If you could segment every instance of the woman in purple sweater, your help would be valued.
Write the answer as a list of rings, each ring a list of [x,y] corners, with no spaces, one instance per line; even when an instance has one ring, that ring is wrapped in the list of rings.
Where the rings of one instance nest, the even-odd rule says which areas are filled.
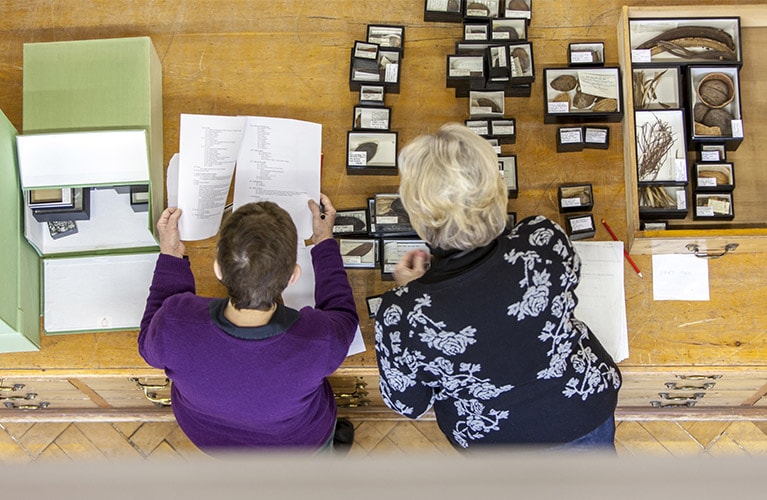
[[[332,231],[336,211],[327,196],[321,195],[324,213],[313,199],[308,204],[313,216],[312,257],[315,276],[315,307],[305,307],[298,311],[280,303],[281,292],[300,277],[300,267],[296,264],[297,233],[289,214],[272,202],[248,203],[232,213],[221,230],[214,269],[217,277],[227,288],[229,297],[220,299],[196,296],[193,276],[178,231],[179,208],[166,208],[158,222],[160,251],[138,339],[140,355],[152,366],[163,369],[172,382],[172,407],[179,425],[194,444],[206,451],[242,448],[319,449],[331,445],[337,416],[333,391],[327,379],[343,362],[359,321],[352,293]]]

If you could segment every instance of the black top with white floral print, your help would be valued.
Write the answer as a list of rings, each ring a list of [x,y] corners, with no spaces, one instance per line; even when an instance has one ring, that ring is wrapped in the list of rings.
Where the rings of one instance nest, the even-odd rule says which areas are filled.
[[[546,217],[527,218],[493,243],[496,248],[466,272],[440,281],[417,280],[386,293],[376,316],[375,333],[381,392],[386,405],[403,415],[416,419],[433,405],[440,428],[454,445],[465,448],[482,444],[524,444],[565,443],[589,433],[614,414],[620,382],[619,369],[590,330],[572,314],[577,302],[574,292],[579,280],[580,260],[563,230]]]

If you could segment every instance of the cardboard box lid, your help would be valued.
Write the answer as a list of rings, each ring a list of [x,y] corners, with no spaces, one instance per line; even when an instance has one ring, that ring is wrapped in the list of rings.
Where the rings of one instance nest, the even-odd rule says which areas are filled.
[[[16,160],[16,140],[17,130],[0,110],[0,243],[0,292],[0,352],[19,352],[39,350],[40,340],[40,287],[39,260],[36,252],[27,242],[22,233],[21,226],[21,193]]]
[[[25,134],[52,131],[127,128],[151,128],[153,107],[161,108],[161,72],[157,55],[149,37],[137,37],[75,41],[32,43],[24,45],[23,64],[23,130]]]

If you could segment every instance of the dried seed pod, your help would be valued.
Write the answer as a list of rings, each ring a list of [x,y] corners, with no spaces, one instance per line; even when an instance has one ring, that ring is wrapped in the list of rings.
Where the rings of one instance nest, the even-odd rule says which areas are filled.
[[[480,98],[475,99],[475,103],[477,107],[485,107],[490,108],[492,112],[497,113],[503,112],[499,104],[493,100],[489,98],[480,97]]]
[[[695,89],[699,99],[711,108],[720,108],[730,103],[733,99],[735,94],[734,89],[734,85],[729,76],[724,73],[718,72],[706,74]]]
[[[592,109],[592,111],[597,112],[613,112],[617,111],[618,107],[618,103],[617,99],[613,98],[603,98],[598,100],[597,100]]]
[[[724,172],[716,170],[700,170],[697,175],[698,178],[712,178],[716,179],[716,185],[719,186],[732,184],[731,183],[730,177]]]
[[[553,89],[564,92],[570,91],[576,88],[578,81],[574,76],[570,75],[560,75],[551,81],[550,85]]]
[[[694,104],[693,111],[693,117],[695,122],[702,123],[707,113],[709,112],[710,108],[703,103],[699,103]]]
[[[702,122],[705,125],[711,127],[718,127],[721,131],[723,135],[728,136],[732,134],[731,123],[734,117],[727,111],[720,108],[711,109],[705,116]]]
[[[358,245],[352,248],[344,253],[345,256],[355,256],[360,257],[365,255],[370,252],[374,248],[374,244],[369,242],[365,242]]]
[[[366,152],[366,163],[369,163],[376,153],[378,148],[378,143],[370,141],[372,142],[365,142],[358,145],[355,149],[356,152]]]
[[[514,41],[519,40],[519,35],[517,31],[514,27],[510,26],[498,26],[493,29],[494,32],[499,33],[508,33],[508,36],[504,39],[510,41]]]
[[[506,11],[529,11],[530,9],[527,3],[523,0],[511,0],[506,7]]]
[[[570,97],[568,93],[561,93],[554,97],[555,98],[551,101],[554,102],[567,102],[569,106],[571,103]]]
[[[365,222],[360,219],[356,217],[348,216],[337,216],[334,225],[337,226],[351,226],[353,231],[360,231],[365,228]]]
[[[527,52],[522,47],[518,47],[512,50],[511,56],[519,60],[520,66],[523,72],[527,72],[530,67],[530,58]]]
[[[596,100],[596,96],[578,91],[574,96],[572,103],[574,108],[579,109],[586,109],[590,107]]]
[[[488,6],[482,3],[477,2],[473,2],[468,4],[466,8],[467,12],[471,12],[475,11],[480,13],[484,16],[490,16],[490,10]]]

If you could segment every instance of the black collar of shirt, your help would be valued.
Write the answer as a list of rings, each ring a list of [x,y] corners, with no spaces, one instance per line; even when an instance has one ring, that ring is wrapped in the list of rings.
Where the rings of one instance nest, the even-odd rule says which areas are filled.
[[[472,269],[480,264],[490,255],[495,251],[498,245],[498,240],[496,239],[486,246],[468,250],[447,250],[439,248],[430,248],[432,258],[429,269],[418,281],[425,284],[433,284],[453,278],[462,274]]]
[[[213,299],[209,305],[210,317],[215,324],[227,334],[240,339],[249,340],[260,340],[272,337],[284,332],[298,320],[299,316],[299,312],[282,304],[278,304],[276,309],[268,324],[257,327],[241,327],[236,325],[227,319],[224,315],[224,311],[228,303],[228,299]]]

